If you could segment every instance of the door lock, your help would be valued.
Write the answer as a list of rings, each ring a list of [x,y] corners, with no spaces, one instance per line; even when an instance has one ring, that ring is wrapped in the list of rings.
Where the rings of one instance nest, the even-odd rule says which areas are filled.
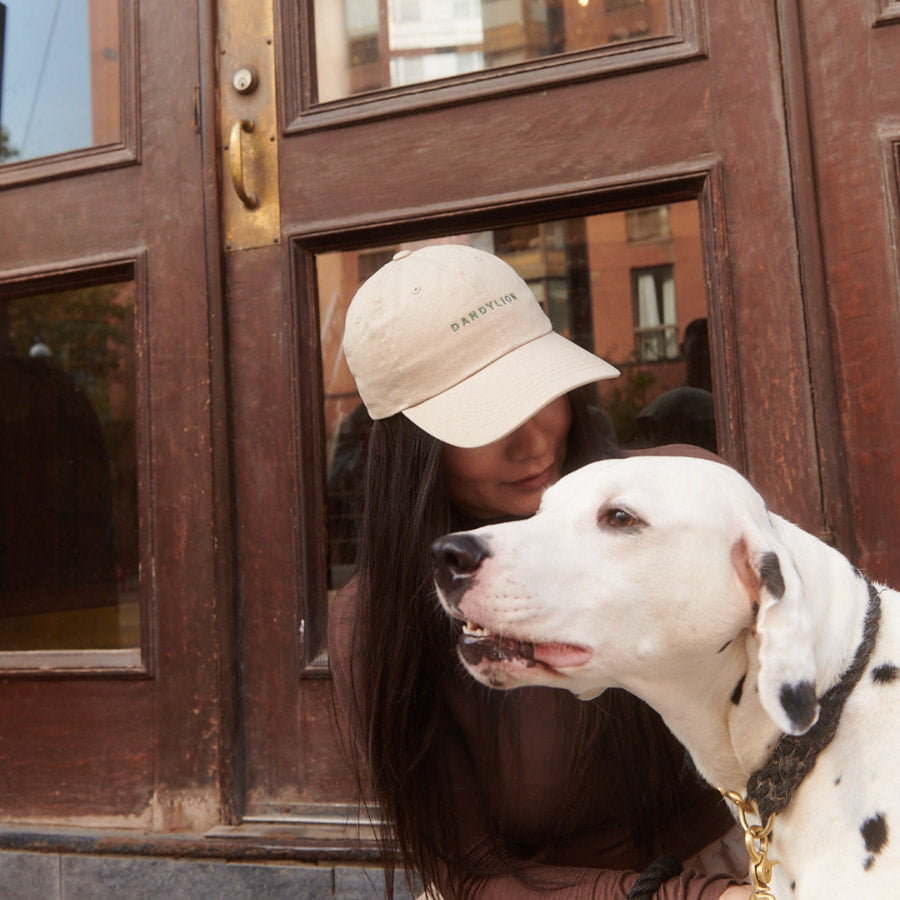
[[[241,94],[250,94],[256,89],[259,80],[257,72],[252,66],[243,66],[235,72],[232,82],[234,89]]]

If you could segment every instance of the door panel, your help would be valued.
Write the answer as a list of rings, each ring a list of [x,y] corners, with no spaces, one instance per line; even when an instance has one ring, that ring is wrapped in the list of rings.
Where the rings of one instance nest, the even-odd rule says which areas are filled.
[[[3,165],[0,175],[0,302],[26,303],[38,294],[107,282],[133,281],[135,312],[135,382],[127,401],[135,410],[141,639],[137,650],[70,650],[70,657],[12,654],[0,677],[2,812],[3,821],[57,822],[182,830],[203,829],[221,819],[218,773],[222,747],[217,729],[223,685],[218,672],[217,604],[228,594],[217,583],[216,529],[219,497],[213,475],[214,435],[211,371],[210,310],[219,299],[209,290],[204,196],[209,187],[195,86],[200,83],[198,48],[202,22],[192,5],[163,2],[136,4],[129,0],[112,7],[119,15],[121,137],[116,143]]]
[[[900,524],[900,460],[896,451],[900,434],[900,318],[898,311],[897,198],[900,94],[896,66],[900,48],[900,23],[897,3],[858,1],[826,7],[804,1],[798,4],[803,27],[811,135],[815,164],[827,317],[824,321],[831,329],[818,335],[811,348],[821,367],[832,366],[837,379],[838,415],[822,426],[839,432],[847,453],[844,461],[850,489],[846,507],[839,513],[852,522],[857,544],[856,560],[874,576],[896,583],[900,580],[900,566],[895,547]]]

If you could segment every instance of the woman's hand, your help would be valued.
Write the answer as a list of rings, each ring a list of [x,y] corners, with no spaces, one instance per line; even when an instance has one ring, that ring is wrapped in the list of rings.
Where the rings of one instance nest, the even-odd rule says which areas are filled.
[[[752,887],[748,885],[744,886],[743,885],[729,888],[722,893],[720,900],[748,900],[752,895]]]

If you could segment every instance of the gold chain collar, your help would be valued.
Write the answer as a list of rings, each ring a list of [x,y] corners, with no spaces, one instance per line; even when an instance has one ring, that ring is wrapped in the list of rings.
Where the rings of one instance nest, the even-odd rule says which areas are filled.
[[[769,837],[774,824],[775,814],[771,814],[764,825],[755,825],[748,823],[747,815],[759,816],[755,805],[735,792],[719,789],[720,793],[737,807],[739,821],[744,832],[745,845],[750,861],[750,878],[754,890],[750,897],[759,900],[775,900],[774,895],[768,890],[776,861],[769,861],[768,856]]]

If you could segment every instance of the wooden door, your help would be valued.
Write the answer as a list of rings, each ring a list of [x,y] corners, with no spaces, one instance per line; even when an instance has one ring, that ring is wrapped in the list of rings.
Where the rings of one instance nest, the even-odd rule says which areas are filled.
[[[345,42],[314,44],[315,30],[333,27],[328,3],[283,4],[276,25],[278,53],[280,244],[229,255],[229,276],[239,561],[243,628],[245,815],[256,822],[312,821],[352,798],[331,721],[327,659],[323,658],[326,567],[325,471],[320,328],[340,326],[318,321],[317,279],[329,253],[367,251],[376,257],[403,243],[688,201],[699,207],[705,301],[710,326],[720,451],[762,488],[774,506],[817,533],[830,534],[819,470],[819,452],[831,457],[837,435],[816,430],[794,207],[795,184],[781,75],[780,22],[773,7],[674,0],[670,3],[599,3],[600,17],[644,15],[601,30],[576,50],[401,87],[386,87],[387,63],[375,51],[387,47],[385,9],[368,31],[336,28]],[[316,82],[342,54],[352,62],[350,75],[317,91]],[[591,13],[578,3],[551,4],[571,25]]]
[[[213,96],[200,64],[205,12],[188,3],[103,0],[57,6],[59,16],[78,14],[70,25],[41,6],[8,1],[6,23],[4,117],[4,164],[0,168],[0,283],[2,386],[3,521],[0,527],[0,814],[4,821],[126,826],[148,830],[203,830],[226,816],[220,774],[230,772],[223,736],[220,621],[228,621],[227,530],[220,527],[228,505],[222,446],[221,342],[215,338],[218,300],[217,233],[213,169],[216,156],[200,95]],[[38,38],[39,79],[17,82],[19,54]],[[72,100],[65,90],[83,76],[83,100]],[[13,102],[22,99],[32,114],[16,121]],[[71,105],[80,130],[51,128],[66,123]],[[37,141],[45,126],[58,143]]]

